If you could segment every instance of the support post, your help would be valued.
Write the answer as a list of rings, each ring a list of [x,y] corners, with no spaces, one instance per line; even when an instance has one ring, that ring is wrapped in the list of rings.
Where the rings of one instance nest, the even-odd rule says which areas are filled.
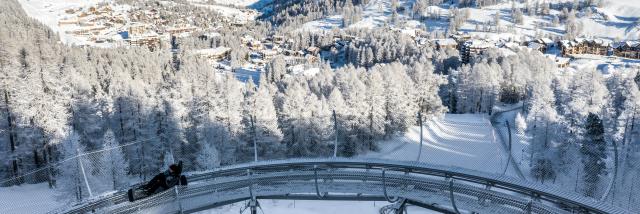
[[[314,182],[317,196],[321,199],[325,197],[327,195],[325,194],[320,193],[318,182],[318,171],[317,173],[318,166],[316,165],[314,165]]]
[[[77,156],[78,160],[84,180],[86,186],[90,197],[92,197],[92,191],[88,182],[88,181],[83,164],[81,158],[83,156]],[[78,154],[80,153],[80,149],[77,150]]]
[[[532,212],[532,207],[533,201],[529,201],[525,207],[524,212],[527,214],[531,214]]]
[[[335,108],[332,113],[333,114],[334,126],[334,146],[333,157],[336,158],[337,156],[337,151],[338,145],[337,147],[338,141],[338,133],[337,118],[335,110]]]
[[[403,199],[401,200],[394,205],[396,205],[395,214],[401,214],[405,213],[406,209],[406,205],[407,201],[406,199]]]
[[[384,168],[382,168],[382,177],[383,193],[386,200],[391,203],[394,203],[400,200],[399,197],[389,197],[388,194],[386,186],[386,169]]]
[[[423,147],[423,124],[421,112],[419,110],[418,115],[418,120],[420,128],[420,143],[419,152],[417,157],[416,162],[420,162],[421,155]]]
[[[453,188],[454,179],[452,177],[449,183],[450,197],[450,198],[452,205],[452,206],[454,209],[455,213],[460,214],[460,213],[456,205],[455,200]]]
[[[178,204],[178,209],[180,210],[178,210],[180,214],[183,214],[183,208],[181,202],[180,196],[178,188],[178,186],[179,186],[181,185],[178,185],[174,186],[174,191],[176,195],[176,201]]]
[[[512,150],[512,137],[510,125],[508,120],[505,121],[508,132],[508,146],[509,154],[511,154]]]
[[[252,135],[254,151],[254,162],[257,162],[258,160],[258,152],[257,145],[256,132],[254,122],[254,117],[252,116],[250,116],[250,122],[252,129]]]

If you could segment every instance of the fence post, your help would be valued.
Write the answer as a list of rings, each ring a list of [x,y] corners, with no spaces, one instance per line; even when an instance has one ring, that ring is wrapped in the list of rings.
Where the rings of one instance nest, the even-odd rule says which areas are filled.
[[[338,132],[337,122],[337,118],[336,113],[334,108],[332,115],[333,113],[334,127],[334,146],[333,157],[336,158],[337,156]]]
[[[508,120],[505,121],[508,133],[508,146],[509,154],[511,154],[512,148],[512,137],[510,125]]]
[[[183,208],[181,202],[180,196],[178,188],[178,186],[181,186],[180,182],[179,185],[174,186],[174,191],[176,195],[176,200],[178,204],[179,212],[181,214],[183,213]]]
[[[258,156],[257,151],[258,153],[257,145],[256,132],[254,122],[254,117],[252,116],[250,116],[250,122],[252,129],[252,135],[254,151],[254,162],[257,162],[258,160]]]
[[[454,184],[454,180],[452,177],[449,183],[450,198],[452,206],[454,209],[455,213],[460,214],[460,213],[455,202],[454,192],[453,188]]]
[[[420,143],[419,152],[417,157],[416,162],[419,162],[420,160],[423,147],[423,124],[421,112],[419,110],[418,115],[418,120],[420,128]]]
[[[50,151],[49,144],[45,144],[44,152],[45,154],[45,160],[47,165],[47,169],[48,183],[50,189],[54,188],[55,184],[55,182],[53,176],[53,168],[51,162],[51,155]]]
[[[86,186],[90,197],[92,197],[92,191],[88,182],[88,181],[83,164],[81,159],[82,155],[81,155],[77,157],[81,170],[84,180]],[[80,149],[78,149],[77,152],[80,153]]]

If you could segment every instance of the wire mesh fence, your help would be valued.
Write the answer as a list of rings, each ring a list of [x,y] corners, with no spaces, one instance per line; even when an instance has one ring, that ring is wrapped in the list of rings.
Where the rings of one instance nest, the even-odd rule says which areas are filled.
[[[199,142],[205,142],[202,146],[168,145],[159,136],[86,152],[77,149],[73,154],[46,166],[0,182],[0,192],[18,191],[29,185],[40,185],[37,192],[28,198],[17,198],[9,200],[0,200],[0,207],[15,207],[16,203],[23,207],[42,207],[36,213],[59,211],[71,205],[110,196],[135,184],[147,181],[154,175],[165,170],[169,164],[185,160],[185,171],[199,171],[214,170],[221,166],[260,161],[283,160],[293,158],[328,158],[335,157],[361,159],[385,159],[427,163],[450,167],[467,169],[541,183],[583,195],[587,192],[592,192],[592,198],[631,210],[640,210],[636,202],[638,197],[636,173],[614,173],[617,164],[606,164],[606,169],[612,173],[600,179],[598,185],[588,187],[585,183],[585,171],[590,167],[577,160],[571,165],[550,162],[551,158],[537,155],[530,135],[512,119],[502,120],[501,114],[515,109],[494,112],[492,116],[481,114],[468,114],[462,115],[448,114],[439,118],[427,118],[417,115],[413,118],[404,118],[395,122],[375,122],[371,117],[357,120],[343,115],[329,114],[274,121],[258,120],[250,118],[242,133],[232,135],[227,132],[217,132],[205,133],[212,136],[196,136]],[[161,201],[173,200],[171,210],[180,205],[181,189],[176,189],[177,193],[163,193]],[[256,185],[254,191],[271,191],[278,182],[265,180],[263,185]],[[311,190],[323,194],[321,188],[331,183],[332,179],[321,179],[317,189]],[[297,175],[310,175],[318,172],[313,169],[295,169]],[[547,145],[553,147],[571,146],[580,147],[579,142],[567,140],[564,145]],[[280,133],[271,132],[264,124],[279,124]],[[390,190],[392,195],[411,194],[411,188],[396,193],[397,188]],[[160,154],[144,154],[151,148],[159,149]],[[7,214],[23,211],[19,209],[7,209]],[[282,170],[282,176],[291,176],[287,170]],[[247,176],[256,176],[260,172],[248,172]],[[552,153],[556,155],[578,155],[572,154]]]

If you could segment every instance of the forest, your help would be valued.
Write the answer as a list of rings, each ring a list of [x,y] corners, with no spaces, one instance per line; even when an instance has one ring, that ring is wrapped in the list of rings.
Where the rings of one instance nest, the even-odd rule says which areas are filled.
[[[377,149],[379,142],[402,134],[417,123],[416,115],[421,114],[427,120],[449,113],[492,113],[495,106],[502,103],[523,105],[523,110],[517,115],[516,124],[530,145],[528,149],[532,175],[539,182],[550,182],[573,176],[578,167],[584,174],[581,184],[585,196],[594,196],[604,191],[604,177],[612,172],[612,148],[617,148],[621,172],[619,189],[624,189],[634,182],[627,179],[639,170],[640,148],[640,72],[636,69],[624,69],[606,76],[594,68],[558,69],[555,63],[540,52],[524,49],[509,54],[493,49],[467,64],[461,64],[456,50],[438,50],[430,45],[422,46],[397,33],[379,29],[356,29],[348,32],[362,39],[348,45],[343,52],[334,51],[329,60],[312,64],[321,68],[314,76],[290,74],[282,57],[271,60],[258,81],[239,82],[231,72],[217,71],[205,61],[186,53],[191,49],[222,46],[234,48],[231,59],[234,66],[246,59],[247,50],[236,39],[243,34],[262,36],[279,31],[294,39],[289,45],[295,51],[311,45],[329,44],[334,32],[287,32],[285,28],[315,17],[289,18],[303,7],[295,4],[268,22],[259,22],[255,28],[222,31],[218,38],[196,37],[177,40],[178,54],[165,51],[152,52],[145,48],[118,48],[108,49],[68,46],[60,43],[57,33],[25,15],[16,0],[7,0],[0,9],[0,179],[11,178],[78,154],[138,142],[115,153],[116,161],[107,161],[127,176],[147,178],[161,170],[169,154],[185,161],[186,170],[208,170],[218,166],[253,161],[253,143],[258,141],[260,159],[329,156],[335,139],[339,142],[339,157],[351,157]],[[359,2],[347,1],[346,8],[357,7]],[[332,13],[342,6],[322,7]],[[72,179],[59,172],[59,180]]]

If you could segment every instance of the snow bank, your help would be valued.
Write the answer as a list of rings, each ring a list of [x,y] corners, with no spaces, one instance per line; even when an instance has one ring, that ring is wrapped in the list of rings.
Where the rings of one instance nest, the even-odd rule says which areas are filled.
[[[469,169],[491,173],[502,173],[506,165],[508,159],[500,143],[496,137],[492,126],[487,115],[483,114],[447,114],[442,118],[436,118],[425,123],[423,131],[423,135],[424,139],[422,148],[420,145],[420,130],[419,126],[411,127],[409,131],[404,135],[391,140],[386,141],[379,144],[381,148],[379,152],[373,152],[363,156],[367,157],[383,158],[410,161],[416,161],[419,153],[421,150],[421,156],[419,161],[434,164]],[[506,174],[515,176],[510,167]]]
[[[55,200],[55,191],[49,188],[47,183],[43,183],[39,184],[30,184],[19,186],[0,188],[0,213],[6,214],[19,213],[46,213],[64,206],[64,204]],[[28,204],[24,204],[24,202],[29,202]]]

